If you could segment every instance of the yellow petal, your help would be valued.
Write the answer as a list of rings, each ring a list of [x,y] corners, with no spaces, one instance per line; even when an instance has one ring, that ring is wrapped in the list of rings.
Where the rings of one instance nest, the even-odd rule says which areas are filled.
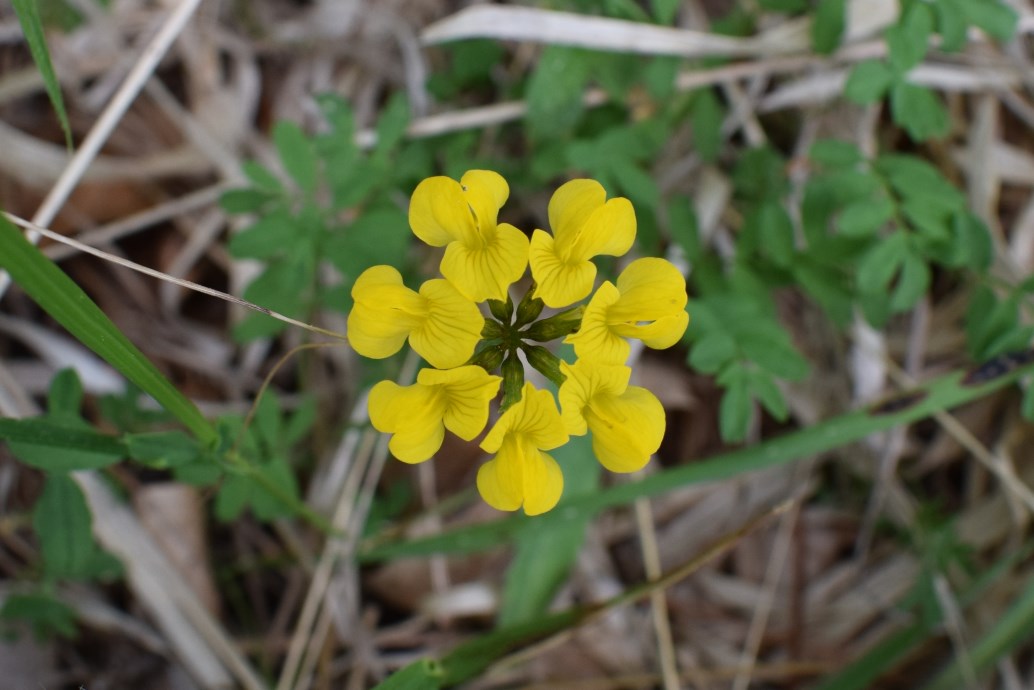
[[[683,310],[687,302],[686,282],[680,271],[670,262],[659,258],[649,257],[638,259],[629,264],[618,277],[617,286],[622,298],[609,311],[608,316],[611,323],[652,321],[667,316],[673,315]]]
[[[420,289],[420,295],[426,299],[428,317],[409,335],[409,341],[414,350],[434,367],[446,369],[462,365],[471,357],[479,340],[484,320],[475,303],[466,298],[448,281],[441,279],[433,279],[425,282]]]
[[[448,245],[440,267],[442,275],[451,281],[462,294],[477,302],[489,299],[506,300],[508,286],[522,276],[527,266],[529,242],[527,236],[513,226],[505,223],[499,225],[492,239],[482,245],[473,247],[461,242],[455,242]]]
[[[461,184],[443,175],[424,179],[414,191],[410,201],[409,214],[410,226],[417,237],[431,246],[444,246],[456,240],[476,242],[478,237],[474,216]]]
[[[601,285],[591,299],[585,310],[579,330],[566,338],[565,342],[572,343],[578,357],[603,363],[614,364],[623,364],[628,358],[631,348],[624,339],[613,332],[608,321],[608,312],[621,297],[617,287],[608,281]]]
[[[507,437],[496,457],[489,461],[479,469],[477,480],[478,490],[488,504],[499,510],[514,511],[523,505],[527,515],[538,515],[554,507],[561,497],[563,489],[563,478],[559,466],[552,457],[542,452],[525,440],[512,435]]]
[[[355,304],[347,319],[349,341],[354,350],[364,356],[377,359],[388,357],[400,350],[411,330],[421,325],[427,316],[426,299],[402,285],[402,278],[397,270],[389,266],[375,266],[361,273],[353,286],[352,293]]]
[[[596,276],[596,266],[589,260],[564,261],[557,255],[554,237],[541,230],[536,230],[533,234],[530,245],[529,258],[532,275],[536,283],[535,297],[542,299],[545,304],[553,308],[559,308],[567,306],[582,299],[590,293]]]
[[[389,447],[393,455],[400,460],[409,463],[417,463],[429,459],[440,449],[444,436],[443,416],[444,412],[444,401],[434,388],[417,383],[410,386],[402,387],[390,381],[382,381],[374,386],[370,393],[368,406],[372,425],[379,431],[393,435],[389,442]]]
[[[689,314],[685,311],[680,311],[674,315],[662,317],[651,323],[642,325],[622,324],[611,327],[612,332],[620,336],[638,338],[647,346],[654,349],[664,349],[672,346],[681,339],[689,323]]]
[[[446,370],[422,369],[418,375],[417,382],[424,385],[437,387],[444,399],[444,426],[464,440],[470,441],[482,431],[487,423],[490,402],[498,392],[501,377],[490,375],[479,366],[468,365]]]
[[[600,463],[612,472],[624,473],[637,471],[647,464],[651,456],[659,447],[665,431],[665,417],[662,405],[652,393],[642,387],[631,386],[620,396],[595,396],[587,412],[588,425],[593,437],[593,449]]]
[[[505,203],[509,194],[509,188],[504,178],[494,171],[482,170],[471,170],[464,174],[460,182],[465,191],[466,198],[476,217],[482,236],[487,238],[494,234],[497,223],[498,212]]]
[[[586,418],[587,410],[597,397],[616,397],[622,395],[628,387],[631,371],[628,366],[604,364],[592,360],[578,359],[573,365],[562,361],[560,367],[566,378],[558,393],[565,427],[570,435],[583,435],[587,432]]]
[[[561,185],[553,194],[548,206],[548,215],[550,226],[557,240],[563,245],[569,244],[594,210],[604,205],[606,198],[606,192],[600,183],[591,179],[576,179]]]
[[[498,452],[508,435],[516,435],[524,437],[538,448],[547,450],[555,448],[567,442],[568,438],[552,395],[548,391],[535,389],[531,383],[524,383],[521,399],[504,412],[479,446],[487,452]]]
[[[560,246],[559,253],[568,256],[572,259],[587,259],[602,254],[616,256],[624,255],[631,247],[636,235],[636,220],[633,206],[626,198],[614,198],[593,211],[573,238],[568,247]]]

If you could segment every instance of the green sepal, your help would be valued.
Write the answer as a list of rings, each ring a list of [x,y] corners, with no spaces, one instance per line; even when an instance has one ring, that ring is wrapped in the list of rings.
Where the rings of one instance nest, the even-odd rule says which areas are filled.
[[[517,307],[516,314],[515,328],[519,328],[526,324],[533,322],[541,313],[545,305],[542,300],[533,296],[535,289],[534,283],[526,293]]]
[[[526,330],[521,333],[522,338],[538,342],[546,342],[567,336],[579,329],[584,311],[584,306],[578,306],[533,324]]]
[[[500,413],[521,400],[524,381],[524,367],[514,350],[503,362],[501,368],[503,380],[503,397],[500,406]]]
[[[498,321],[504,324],[510,324],[513,315],[514,305],[508,293],[505,302],[501,300],[487,300],[490,312]]]
[[[560,359],[548,349],[542,346],[521,343],[521,349],[523,350],[530,365],[545,376],[548,380],[558,387],[566,380],[566,376],[560,371]]]
[[[474,354],[468,362],[469,365],[474,365],[479,366],[486,370],[490,374],[499,368],[502,363],[507,351],[505,346],[496,344],[486,347]]]

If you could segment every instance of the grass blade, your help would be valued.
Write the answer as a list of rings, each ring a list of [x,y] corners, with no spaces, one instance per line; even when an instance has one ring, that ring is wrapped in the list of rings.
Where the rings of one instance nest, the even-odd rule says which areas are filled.
[[[72,134],[59,83],[51,61],[36,0],[12,0],[14,9],[17,15],[33,58],[42,76],[46,90],[55,110],[66,139],[66,145],[70,151],[73,147]]]
[[[218,439],[216,430],[204,417],[196,405],[185,396],[138,350],[85,293],[81,288],[25,238],[6,218],[0,216],[0,268],[6,269],[27,294],[75,337],[114,367],[183,423],[202,443],[214,446]]]

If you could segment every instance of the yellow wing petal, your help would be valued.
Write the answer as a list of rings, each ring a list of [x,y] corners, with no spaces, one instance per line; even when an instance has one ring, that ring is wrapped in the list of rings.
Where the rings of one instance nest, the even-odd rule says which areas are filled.
[[[421,325],[410,333],[409,341],[414,350],[436,368],[446,369],[462,365],[471,357],[479,340],[484,320],[476,305],[464,296],[448,281],[440,279],[431,279],[421,286],[420,293],[427,301],[428,316]]]
[[[444,246],[456,240],[475,242],[478,235],[475,225],[475,220],[461,184],[450,178],[438,175],[424,180],[417,186],[411,198],[409,210],[409,220],[411,228],[417,237],[431,246]]]

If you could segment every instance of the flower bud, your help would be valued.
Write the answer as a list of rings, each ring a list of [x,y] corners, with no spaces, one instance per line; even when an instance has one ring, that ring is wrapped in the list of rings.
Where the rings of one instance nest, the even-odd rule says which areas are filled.
[[[530,365],[545,376],[548,380],[558,387],[566,380],[566,376],[560,371],[560,359],[545,347],[536,345],[521,344],[521,348],[524,352]]]
[[[504,411],[509,407],[521,400],[524,383],[524,369],[516,351],[512,351],[502,364],[501,372],[503,377],[503,396],[500,406],[500,412]]]
[[[579,306],[534,323],[526,330],[521,333],[521,338],[539,342],[545,342],[564,337],[578,330],[584,310],[584,306]]]

